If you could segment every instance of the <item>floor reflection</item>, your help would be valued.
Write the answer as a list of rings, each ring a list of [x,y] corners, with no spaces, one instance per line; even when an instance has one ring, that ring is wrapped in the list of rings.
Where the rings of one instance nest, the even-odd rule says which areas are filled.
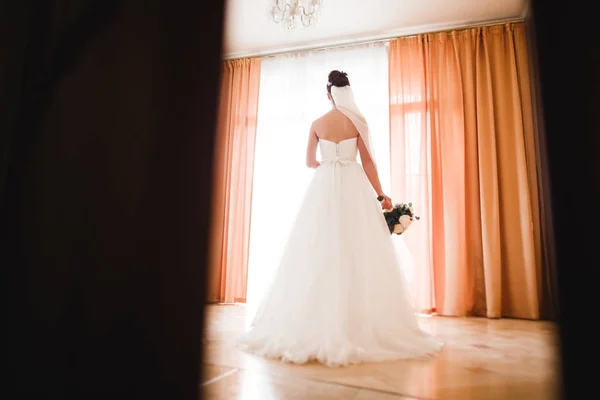
[[[558,378],[556,326],[550,322],[505,319],[420,317],[421,326],[444,341],[446,345],[441,354],[433,361],[409,360],[375,364],[364,364],[343,368],[328,368],[318,364],[291,365],[250,355],[236,349],[233,344],[238,335],[246,329],[254,312],[253,308],[240,305],[220,306],[207,307],[207,328],[202,381],[203,398],[216,399],[413,399],[510,399],[547,400],[558,399]]]

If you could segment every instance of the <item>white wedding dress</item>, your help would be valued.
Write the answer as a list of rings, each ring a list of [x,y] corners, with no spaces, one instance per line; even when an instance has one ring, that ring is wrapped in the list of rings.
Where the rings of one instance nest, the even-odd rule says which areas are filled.
[[[238,339],[238,346],[246,351],[269,358],[278,358],[286,362],[301,363],[316,360],[328,366],[341,366],[363,362],[375,362],[432,355],[441,349],[442,343],[420,329],[417,317],[406,296],[405,282],[393,242],[383,217],[381,207],[361,165],[357,161],[357,137],[336,143],[320,139],[319,144],[322,161],[315,174],[299,212],[274,279],[248,331]]]

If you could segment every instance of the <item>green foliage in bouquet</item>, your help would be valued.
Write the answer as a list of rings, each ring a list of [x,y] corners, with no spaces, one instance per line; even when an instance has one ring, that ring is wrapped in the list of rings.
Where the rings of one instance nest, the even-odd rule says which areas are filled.
[[[394,206],[392,210],[386,211],[383,214],[389,229],[391,235],[395,233],[399,235],[405,232],[414,220],[419,220],[420,218],[415,215],[412,207],[412,203],[404,204],[406,203],[399,203]]]

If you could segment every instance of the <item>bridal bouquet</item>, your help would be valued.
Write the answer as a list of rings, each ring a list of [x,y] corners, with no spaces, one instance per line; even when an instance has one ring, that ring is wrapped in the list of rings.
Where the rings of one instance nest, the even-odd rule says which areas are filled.
[[[405,232],[414,220],[419,220],[420,218],[414,215],[412,203],[405,204],[401,203],[395,205],[392,210],[386,211],[383,213],[391,235],[394,233],[400,235]]]

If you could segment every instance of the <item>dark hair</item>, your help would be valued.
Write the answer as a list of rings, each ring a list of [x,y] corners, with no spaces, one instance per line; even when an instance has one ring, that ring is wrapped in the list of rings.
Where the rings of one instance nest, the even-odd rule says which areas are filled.
[[[342,87],[351,85],[348,78],[347,73],[342,71],[334,70],[329,73],[328,77],[328,81],[327,88],[328,93],[331,93],[331,86]]]

